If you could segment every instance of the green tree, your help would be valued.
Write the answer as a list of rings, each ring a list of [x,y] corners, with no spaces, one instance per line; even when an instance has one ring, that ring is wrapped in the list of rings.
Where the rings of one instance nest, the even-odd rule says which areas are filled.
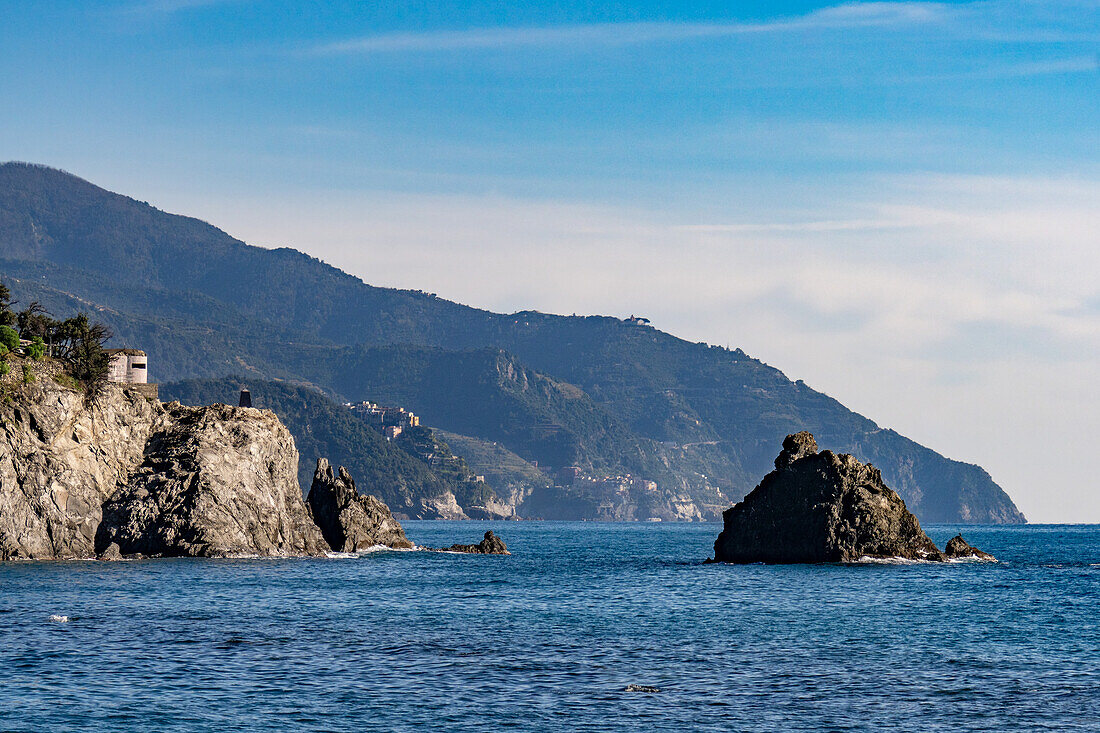
[[[18,313],[16,317],[16,324],[19,332],[24,338],[34,340],[37,336],[45,341],[51,338],[59,325],[38,301],[32,301],[26,308]]]
[[[67,362],[67,370],[71,376],[83,384],[89,397],[95,397],[106,383],[110,360],[108,355],[103,348],[103,343],[111,337],[111,332],[102,324],[90,322],[86,314],[81,313],[76,316],[60,323],[55,331],[54,338],[55,355]]]
[[[15,323],[15,317],[10,308],[14,303],[11,298],[10,290],[2,283],[0,283],[0,325],[11,325]]]
[[[19,347],[20,338],[18,332],[8,325],[0,325],[0,343],[7,347],[8,351],[13,351]]]
[[[41,336],[34,336],[32,344],[27,349],[28,354],[36,361],[44,358],[46,353],[46,344]]]

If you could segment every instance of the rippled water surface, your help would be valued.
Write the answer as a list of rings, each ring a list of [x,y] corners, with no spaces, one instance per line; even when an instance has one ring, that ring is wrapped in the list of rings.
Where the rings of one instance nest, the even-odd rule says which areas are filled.
[[[492,524],[516,554],[508,558],[413,552],[378,552],[360,558],[316,560],[164,560],[116,563],[21,563],[0,566],[0,729],[37,731],[506,730],[775,730],[1100,730],[1100,527],[962,528],[967,540],[1004,560],[997,564],[979,563],[788,567],[704,565],[719,527],[715,525],[534,523]],[[409,537],[427,546],[476,541],[488,523],[408,522]],[[928,533],[941,545],[959,528],[933,525]],[[630,684],[656,686],[658,693],[625,692]]]

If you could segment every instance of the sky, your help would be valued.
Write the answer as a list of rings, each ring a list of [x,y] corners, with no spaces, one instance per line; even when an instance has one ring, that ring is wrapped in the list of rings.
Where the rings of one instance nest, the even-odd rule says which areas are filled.
[[[688,339],[737,347],[951,458],[982,464],[1033,522],[1100,522],[1100,490],[1093,465],[1100,420],[1100,0],[999,1],[958,3],[664,2],[303,2],[230,0],[124,0],[92,3],[0,1],[0,159],[46,163],[169,211],[197,216],[254,245],[301,249],[377,285],[414,288],[487,309],[647,316],[657,327]]]

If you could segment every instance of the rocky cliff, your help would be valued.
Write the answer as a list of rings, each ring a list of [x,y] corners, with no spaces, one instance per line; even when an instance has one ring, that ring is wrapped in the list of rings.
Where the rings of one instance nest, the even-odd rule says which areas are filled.
[[[819,451],[813,436],[806,431],[786,437],[782,451],[775,461],[775,467],[745,499],[724,513],[724,528],[715,543],[716,562],[754,563],[853,562],[867,557],[943,560],[944,556],[922,530],[916,517],[908,511],[903,500],[884,483],[878,468],[860,463],[853,456]]]
[[[90,404],[79,391],[60,384],[47,365],[36,365],[33,383],[4,383],[0,411],[0,559],[65,559],[93,557],[100,551],[165,555],[279,555],[318,554],[327,549],[318,529],[311,522],[295,477],[298,457],[291,437],[271,412],[220,406],[192,408],[158,402],[111,384]]]
[[[358,494],[353,478],[342,465],[336,475],[327,459],[322,458],[317,461],[314,477],[307,501],[324,538],[332,549],[339,552],[355,552],[377,546],[386,546],[396,548],[412,548],[412,544],[406,537],[403,529],[385,504],[374,496]]]
[[[143,460],[103,505],[103,515],[96,537],[96,550],[103,553],[113,542],[123,554],[221,557],[246,554],[266,556],[322,554],[329,549],[302,500],[297,477],[298,455],[291,435],[270,411],[226,406],[186,407],[172,403],[158,406],[163,419],[146,440]]]

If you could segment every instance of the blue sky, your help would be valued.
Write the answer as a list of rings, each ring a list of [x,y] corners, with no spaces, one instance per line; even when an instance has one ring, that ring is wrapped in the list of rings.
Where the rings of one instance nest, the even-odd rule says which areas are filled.
[[[302,248],[376,284],[418,288],[488,308],[648,315],[660,327],[691,339],[738,345],[871,417],[951,456],[985,465],[1034,520],[1100,520],[1095,481],[1080,461],[1100,427],[1095,365],[1100,354],[1100,10],[1098,1],[930,3],[476,3],[305,3],[234,0],[126,0],[119,2],[0,2],[0,158],[46,162],[172,211],[197,215],[254,244]]]

